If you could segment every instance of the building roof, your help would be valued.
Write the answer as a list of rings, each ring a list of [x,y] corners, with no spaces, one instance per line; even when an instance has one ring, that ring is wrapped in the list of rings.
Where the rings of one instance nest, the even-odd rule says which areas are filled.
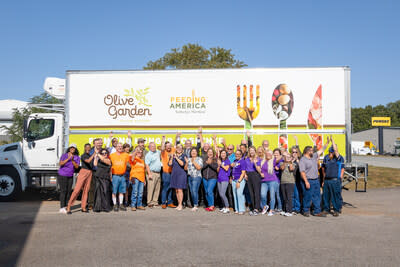
[[[12,117],[13,109],[16,108],[20,109],[26,107],[28,104],[28,102],[17,100],[12,100],[8,99],[6,100],[0,100],[0,120],[12,120]]]

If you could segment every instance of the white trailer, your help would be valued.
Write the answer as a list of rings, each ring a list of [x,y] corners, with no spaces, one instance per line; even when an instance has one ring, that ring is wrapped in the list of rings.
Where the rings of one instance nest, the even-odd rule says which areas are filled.
[[[59,158],[70,143],[77,143],[81,151],[84,143],[90,143],[95,137],[102,137],[106,142],[111,129],[115,136],[123,140],[128,131],[132,131],[134,142],[139,136],[160,144],[162,134],[172,139],[177,130],[182,132],[182,139],[194,137],[199,126],[203,126],[203,133],[209,140],[214,133],[226,139],[227,143],[238,144],[246,131],[250,131],[255,144],[260,144],[262,140],[268,139],[272,148],[282,146],[289,148],[295,144],[294,135],[298,138],[301,147],[308,145],[321,146],[327,135],[333,135],[341,154],[345,155],[347,162],[351,162],[351,148],[350,69],[346,67],[334,67],[330,68],[271,68],[141,71],[66,71],[65,103],[58,107],[64,113],[54,113],[32,114],[26,120],[23,141],[0,147],[0,200],[14,199],[22,191],[29,187],[44,188],[53,188],[57,186],[57,174]],[[47,87],[59,94],[64,90],[59,81],[53,79],[47,83]]]

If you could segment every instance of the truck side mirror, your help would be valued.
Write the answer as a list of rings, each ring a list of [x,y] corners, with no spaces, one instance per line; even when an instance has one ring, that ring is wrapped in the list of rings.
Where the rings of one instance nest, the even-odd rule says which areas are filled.
[[[27,119],[24,119],[23,124],[23,139],[27,140]]]

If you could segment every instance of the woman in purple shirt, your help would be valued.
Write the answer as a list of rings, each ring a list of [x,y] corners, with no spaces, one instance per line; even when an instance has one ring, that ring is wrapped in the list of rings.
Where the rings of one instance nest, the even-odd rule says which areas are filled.
[[[229,204],[228,200],[226,196],[226,191],[229,183],[230,167],[230,161],[227,156],[227,152],[223,149],[220,153],[220,157],[218,160],[218,191],[220,196],[223,201],[224,205],[224,208],[220,210],[223,214],[229,213]]]
[[[235,157],[236,157],[234,161],[231,165],[232,171],[232,178],[233,176],[232,183],[233,195],[234,201],[235,213],[240,214],[238,215],[243,215],[245,211],[245,198],[243,192],[246,182],[244,178],[245,178],[246,172],[246,163],[244,159],[242,159],[243,153],[239,150],[235,152]]]
[[[247,183],[251,199],[250,211],[250,215],[257,215],[260,210],[260,194],[261,178],[259,174],[256,169],[257,159],[256,153],[256,149],[254,146],[250,146],[248,151],[248,155],[245,159],[246,165]]]
[[[61,156],[59,163],[60,167],[58,173],[58,183],[60,187],[60,208],[59,213],[68,213],[66,208],[72,191],[73,177],[75,170],[79,168],[80,159],[76,144],[71,144],[67,150],[66,153]]]
[[[273,216],[273,208],[275,204],[275,190],[279,184],[279,180],[274,170],[276,166],[275,162],[273,158],[272,151],[267,150],[265,154],[265,158],[257,165],[257,170],[262,177],[261,184],[261,204],[263,208],[262,214],[266,214],[268,210],[267,199],[267,195],[270,191],[270,204],[271,208],[268,216]]]

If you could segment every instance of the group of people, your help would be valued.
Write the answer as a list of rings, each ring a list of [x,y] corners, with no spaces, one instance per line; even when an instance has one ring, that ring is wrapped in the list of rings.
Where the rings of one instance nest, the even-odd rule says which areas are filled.
[[[61,157],[58,181],[60,188],[60,213],[72,214],[71,208],[81,192],[81,212],[89,212],[90,208],[95,212],[126,211],[129,206],[132,211],[143,210],[161,205],[162,209],[171,208],[181,210],[186,207],[196,211],[203,205],[206,211],[213,212],[217,206],[222,213],[233,212],[242,216],[247,210],[250,215],[266,214],[270,216],[277,214],[289,216],[301,213],[308,218],[312,212],[313,216],[324,217],[331,212],[333,216],[339,216],[342,206],[341,187],[344,171],[344,162],[333,139],[329,136],[324,146],[318,152],[313,146],[305,146],[302,155],[295,135],[296,145],[288,151],[283,148],[270,149],[268,140],[264,140],[260,147],[253,146],[250,134],[235,148],[233,144],[227,145],[223,137],[221,144],[217,144],[217,138],[214,134],[212,145],[204,142],[201,127],[197,135],[196,146],[187,138],[183,145],[178,132],[174,144],[162,137],[161,148],[151,141],[145,149],[145,139],[139,138],[136,146],[132,147],[131,142],[123,144],[116,138],[110,138],[111,144],[104,148],[102,138],[93,139],[93,148],[89,143],[84,146],[85,151],[80,158],[76,145],[72,144]],[[73,174],[79,171],[76,184],[72,193]],[[329,151],[320,165],[320,158],[330,143]],[[144,190],[147,197],[143,200]],[[320,191],[321,186],[323,190],[322,197]]]

